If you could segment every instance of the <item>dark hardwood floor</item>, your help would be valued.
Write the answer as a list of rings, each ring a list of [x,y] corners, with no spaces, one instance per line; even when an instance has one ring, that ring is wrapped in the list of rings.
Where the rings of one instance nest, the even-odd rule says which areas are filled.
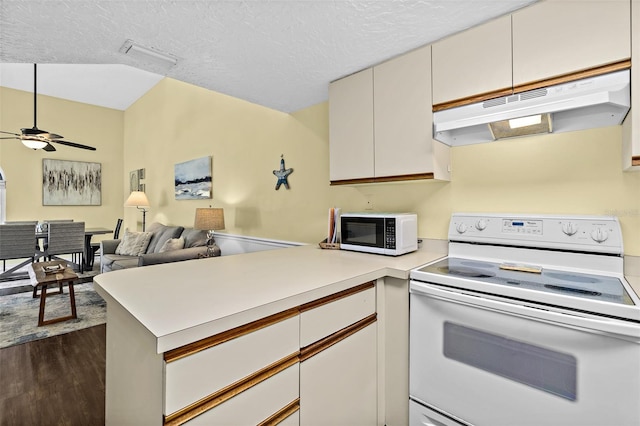
[[[106,324],[93,327],[16,346],[0,349],[0,425],[14,426],[25,425],[60,425],[83,426],[104,425],[105,391]]]

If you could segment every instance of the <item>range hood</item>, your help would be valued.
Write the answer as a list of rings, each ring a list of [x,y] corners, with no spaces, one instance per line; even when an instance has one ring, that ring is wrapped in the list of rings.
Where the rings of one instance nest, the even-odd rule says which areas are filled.
[[[500,139],[546,133],[558,133],[621,124],[630,107],[630,70],[623,70],[611,73],[497,98],[477,103],[439,111],[433,113],[434,138],[450,146],[459,146],[487,142]],[[518,123],[517,119],[521,118],[525,121]],[[532,119],[533,125],[526,122]]]

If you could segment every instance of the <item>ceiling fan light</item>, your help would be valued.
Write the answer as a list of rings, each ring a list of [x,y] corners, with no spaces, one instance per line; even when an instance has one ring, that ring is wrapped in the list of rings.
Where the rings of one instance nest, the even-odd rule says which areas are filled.
[[[42,149],[48,145],[48,143],[43,141],[36,140],[22,139],[22,144],[31,149],[37,150],[38,149]]]

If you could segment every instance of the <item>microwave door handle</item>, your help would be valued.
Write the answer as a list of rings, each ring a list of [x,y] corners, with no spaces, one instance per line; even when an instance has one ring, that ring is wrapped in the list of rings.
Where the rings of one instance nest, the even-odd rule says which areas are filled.
[[[613,337],[640,343],[640,325],[632,325],[621,321],[580,316],[541,309],[528,306],[494,300],[441,289],[424,283],[412,284],[412,292],[429,297],[493,311],[524,317],[566,327],[599,334],[613,335]]]

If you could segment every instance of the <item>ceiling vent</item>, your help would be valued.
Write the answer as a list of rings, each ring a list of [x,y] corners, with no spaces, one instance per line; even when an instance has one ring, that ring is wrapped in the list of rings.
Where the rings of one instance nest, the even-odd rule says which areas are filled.
[[[616,72],[533,90],[477,103],[440,111],[433,113],[434,138],[450,146],[456,146],[480,143],[501,139],[545,133],[558,133],[621,124],[630,108],[630,70],[623,70]]]

